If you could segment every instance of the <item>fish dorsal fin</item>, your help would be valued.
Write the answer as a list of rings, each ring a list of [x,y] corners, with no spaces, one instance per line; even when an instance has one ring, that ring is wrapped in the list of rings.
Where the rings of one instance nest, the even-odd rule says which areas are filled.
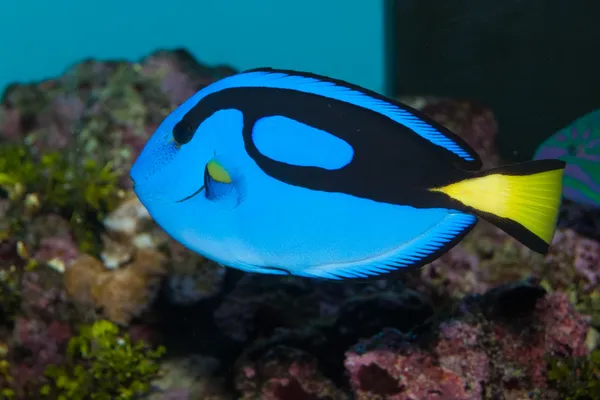
[[[202,89],[186,102],[178,113],[184,113],[208,95],[231,88],[254,87],[294,90],[317,95],[341,101],[376,112],[394,121],[407,127],[417,134],[431,143],[445,150],[442,154],[446,154],[450,160],[462,168],[473,170],[481,168],[481,160],[475,151],[461,138],[419,111],[369,90],[344,81],[304,72],[266,68],[257,68],[224,78]]]
[[[408,242],[387,253],[367,259],[354,262],[324,265],[305,268],[298,274],[306,277],[338,280],[347,279],[383,279],[385,274],[410,267],[419,267],[436,259],[458,243],[475,225],[477,218],[473,215],[457,212],[452,212],[432,228]]]

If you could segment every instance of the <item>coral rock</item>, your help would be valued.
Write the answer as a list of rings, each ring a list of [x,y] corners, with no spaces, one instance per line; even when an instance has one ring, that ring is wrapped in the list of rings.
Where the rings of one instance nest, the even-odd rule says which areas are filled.
[[[241,394],[240,399],[247,400],[255,399],[270,400],[304,399],[311,400],[325,399],[330,400],[345,400],[349,398],[346,394],[335,386],[331,380],[326,377],[319,371],[317,360],[312,356],[300,350],[279,346],[272,349],[255,361],[245,360],[238,362],[235,382],[236,388]]]
[[[74,304],[84,310],[94,306],[91,296],[92,288],[95,284],[99,276],[106,271],[102,262],[87,254],[83,254],[71,265],[64,271],[64,285],[67,292]]]
[[[178,105],[182,103],[195,93],[195,92],[217,80],[236,73],[235,69],[225,66],[218,66],[214,68],[205,67],[200,64],[192,57],[190,53],[184,50],[178,50],[174,51],[159,51],[151,55],[142,61],[142,74],[161,77],[161,89],[168,97],[172,104]]]
[[[126,173],[147,140],[170,111],[196,91],[220,78],[235,73],[233,69],[225,67],[210,68],[199,63],[186,51],[160,51],[150,55],[138,63],[115,61],[88,60],[75,65],[60,77],[33,84],[11,86],[5,91],[0,108],[0,131],[6,140],[31,142],[37,153],[43,153],[50,150],[69,150],[78,148],[84,158],[90,157],[103,166],[109,161],[122,172],[121,185],[126,188],[132,187]]]
[[[78,256],[78,250],[74,240],[69,222],[59,215],[53,214],[44,214],[34,218],[28,226],[27,231],[26,240],[31,247],[35,258],[41,261],[47,262],[53,259],[57,258],[66,264],[70,263],[72,260]]]
[[[317,317],[320,313],[318,298],[314,298],[317,294],[310,290],[311,283],[294,277],[260,276],[249,274],[240,279],[235,287],[227,297],[214,311],[215,324],[221,329],[224,334],[236,341],[243,342],[264,335],[269,336],[276,327],[288,327],[303,326],[312,317]]]
[[[578,273],[586,278],[589,282],[588,288],[596,286],[598,282],[598,276],[600,273],[600,243],[594,240],[583,238],[576,244],[574,266],[577,272]]]
[[[69,238],[44,238],[41,242],[38,250],[34,257],[37,260],[46,261],[44,262],[51,263],[58,271],[64,271],[66,265],[67,265],[74,261],[79,255],[79,251],[75,242]]]
[[[531,390],[546,389],[547,357],[577,357],[587,355],[586,340],[590,327],[587,319],[577,313],[563,293],[545,294],[544,290],[529,281],[518,284],[498,287],[481,296],[470,296],[461,303],[455,316],[441,321],[437,327],[433,326],[422,337],[410,337],[396,330],[389,329],[378,335],[360,343],[346,353],[345,365],[350,377],[351,385],[358,398],[381,398],[401,400],[434,399],[480,399],[484,394],[509,398],[525,398]],[[548,389],[544,399],[550,399],[555,393]]]
[[[136,249],[155,249],[164,244],[170,240],[167,234],[155,224],[145,207],[144,207],[135,194],[131,193],[102,221],[108,233],[102,237],[104,244],[101,257],[106,267],[111,268],[116,268],[129,262],[132,258]]]
[[[166,399],[179,400],[192,400],[196,399],[215,400],[233,400],[235,397],[224,389],[224,380],[216,376],[217,369],[220,367],[220,362],[216,359],[209,357],[197,355],[175,359],[166,361],[161,367],[160,377],[153,382],[153,386],[158,389],[158,393],[149,396],[149,400],[162,400]]]
[[[95,304],[103,309],[103,313],[109,320],[122,325],[128,325],[132,318],[139,315],[146,310],[157,294],[162,277],[166,275],[165,262],[165,257],[160,253],[148,250],[139,250],[132,264],[125,267],[101,274],[92,290],[92,297]]]
[[[68,341],[72,335],[72,331],[69,325],[55,321],[48,324],[38,319],[33,319],[20,317],[17,318],[13,335],[15,342],[13,347],[9,353],[8,358],[12,363],[11,373],[13,380],[10,385],[20,399],[37,398],[37,390],[44,382],[44,372],[47,366],[60,364],[65,358],[65,350]]]
[[[482,334],[480,327],[462,323],[458,321],[448,321],[440,325],[439,334],[439,340],[435,349],[440,367],[444,368],[455,373],[466,381],[471,393],[481,395],[483,394],[482,382],[485,382],[489,376],[489,358],[479,340]]]
[[[19,254],[18,249],[18,240],[10,238],[12,239],[8,239],[0,240],[0,270],[8,269],[16,265],[22,266],[24,264],[22,259]]]
[[[496,143],[496,139],[498,127],[492,111],[470,101],[428,97],[417,97],[413,98],[400,98],[401,101],[418,109],[462,138],[480,155],[485,168],[499,165],[499,158]]]
[[[579,357],[588,354],[586,346],[586,339],[589,329],[588,320],[576,312],[564,293],[551,293],[540,299],[535,305],[533,321],[524,320],[525,327],[520,329],[514,329],[515,319],[509,324],[493,321],[491,328],[502,351],[505,379],[506,384],[513,387],[525,384],[519,381],[526,378],[537,388],[546,388],[546,380],[547,366],[544,360],[544,356],[571,357]],[[526,376],[510,376],[508,372],[517,370],[524,371]]]
[[[368,399],[377,398],[395,400],[445,399],[468,400],[481,399],[482,390],[479,383],[481,379],[485,379],[487,359],[484,354],[466,362],[472,363],[483,376],[474,376],[475,382],[470,382],[464,377],[447,368],[438,364],[433,356],[406,341],[405,335],[395,330],[389,329],[369,341],[359,344],[355,350],[348,352],[344,364],[350,375],[350,381],[357,399]],[[454,366],[452,362],[448,362],[449,366]]]
[[[484,221],[480,221],[473,231],[456,246],[436,260],[420,269],[414,275],[408,274],[407,285],[431,297],[434,303],[443,302],[449,298],[458,300],[469,294],[483,294],[492,287],[522,280],[531,277],[543,281],[546,288],[582,294],[591,290],[599,290],[600,279],[596,278],[600,271],[600,242],[583,236],[572,229],[566,228],[557,229],[548,252],[545,256],[534,252],[494,226]]]
[[[73,308],[65,289],[62,283],[64,278],[63,274],[55,269],[45,264],[40,264],[31,271],[27,271],[23,274],[21,286],[21,310],[23,315],[40,318],[46,321],[54,321],[73,322],[76,318]]]
[[[419,326],[432,316],[433,309],[427,298],[415,291],[409,289],[405,289],[398,292],[384,291],[371,294],[352,297],[342,306],[332,327],[336,333],[336,346],[343,344],[346,348],[352,345],[359,339],[368,338],[380,332],[382,328],[392,327],[401,331],[407,332]]]
[[[110,213],[104,220],[104,225],[108,231],[128,237],[132,237],[141,230],[141,225],[146,221],[150,221],[151,217],[147,210],[133,193],[130,193],[117,208]]]
[[[104,265],[109,268],[116,268],[130,262],[137,249],[153,249],[165,247],[169,254],[169,269],[167,289],[170,300],[178,304],[190,304],[215,295],[220,292],[222,282],[225,276],[226,270],[214,262],[196,254],[173,240],[158,226],[154,222],[144,206],[132,192],[118,207],[105,218],[104,224],[109,234],[103,236],[104,246],[101,255]]]
[[[167,259],[161,253],[151,250],[139,249],[132,263],[114,270],[106,269],[100,261],[90,256],[84,255],[77,260],[66,270],[64,283],[68,293],[79,308],[83,310],[101,309],[104,317],[116,323],[123,325],[128,325],[133,317],[138,316],[146,310],[157,294],[160,282],[166,273],[165,263]]]
[[[575,230],[579,234],[591,238],[596,238],[600,237],[600,208],[578,203],[564,198],[561,207],[560,217],[558,224],[560,228],[566,229],[566,228]]]
[[[177,304],[191,304],[207,298],[213,297],[221,292],[226,272],[226,268],[212,261],[190,251],[172,240],[169,244],[171,259],[170,261],[171,265],[167,285],[167,291],[170,301]]]
[[[101,236],[102,244],[102,248],[100,256],[105,267],[111,269],[117,268],[131,262],[136,248],[126,241],[119,241],[108,235],[104,234]]]

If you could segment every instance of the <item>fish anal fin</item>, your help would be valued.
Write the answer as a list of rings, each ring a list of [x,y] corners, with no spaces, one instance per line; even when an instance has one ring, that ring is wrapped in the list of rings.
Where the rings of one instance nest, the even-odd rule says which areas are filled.
[[[360,280],[385,278],[386,274],[408,268],[415,268],[426,264],[436,259],[455,245],[473,228],[477,221],[477,217],[469,214],[458,212],[449,212],[446,217],[436,225],[412,240],[386,253],[364,260],[353,262],[316,266],[303,269],[301,275],[313,278],[317,278],[337,280],[356,279]]]

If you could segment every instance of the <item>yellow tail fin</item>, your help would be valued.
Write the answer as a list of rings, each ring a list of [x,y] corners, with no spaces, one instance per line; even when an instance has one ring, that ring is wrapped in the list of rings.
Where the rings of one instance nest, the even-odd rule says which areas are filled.
[[[499,227],[530,248],[541,253],[546,253],[553,237],[562,195],[562,180],[565,163],[559,160],[538,160],[496,168],[485,172],[478,176],[430,190],[441,192],[461,203],[473,212]]]

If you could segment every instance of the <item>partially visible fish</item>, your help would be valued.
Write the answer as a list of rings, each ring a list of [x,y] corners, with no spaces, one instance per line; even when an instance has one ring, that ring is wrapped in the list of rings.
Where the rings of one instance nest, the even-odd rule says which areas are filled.
[[[560,159],[567,163],[563,179],[563,197],[576,202],[600,208],[600,110],[596,110],[577,119],[573,123],[557,132],[541,144],[536,151],[533,159]]]

